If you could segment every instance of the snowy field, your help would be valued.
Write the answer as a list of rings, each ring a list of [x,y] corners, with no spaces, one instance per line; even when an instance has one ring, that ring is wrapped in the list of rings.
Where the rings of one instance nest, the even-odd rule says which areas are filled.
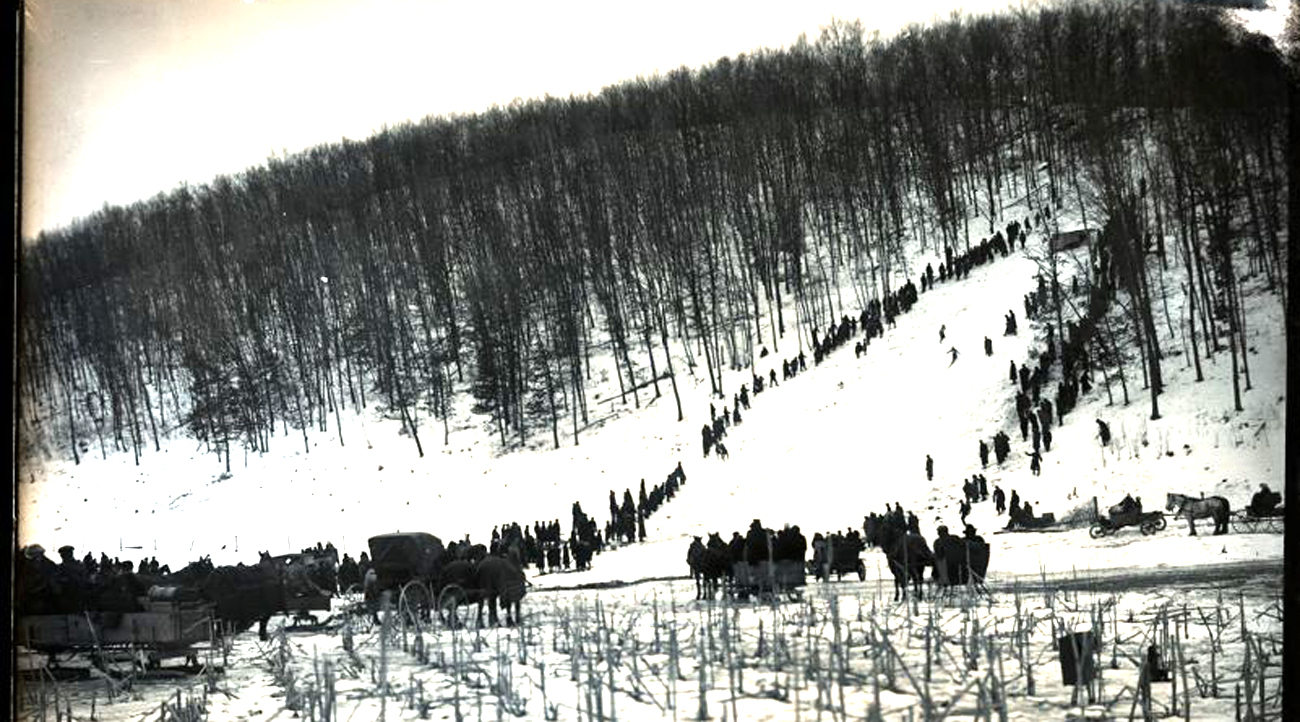
[[[282,627],[265,643],[252,634],[237,635],[226,650],[204,657],[225,673],[191,677],[138,679],[128,684],[96,680],[24,684],[26,720],[55,700],[78,716],[108,721],[167,718],[163,704],[182,706],[202,699],[210,721],[265,719],[625,719],[911,719],[951,715],[961,719],[1123,719],[1133,710],[1143,650],[1155,643],[1174,679],[1151,683],[1152,714],[1203,720],[1232,718],[1247,707],[1278,709],[1282,628],[1280,574],[1257,571],[1239,577],[1214,574],[1122,591],[1063,591],[997,586],[991,595],[894,605],[888,585],[871,580],[809,586],[801,600],[716,605],[695,600],[690,582],[636,585],[591,595],[578,592],[539,592],[529,597],[522,627],[479,630],[381,623],[342,611],[356,600],[340,599],[325,628],[305,632]],[[1097,679],[1078,689],[1064,685],[1055,639],[1087,629],[1100,632]]]

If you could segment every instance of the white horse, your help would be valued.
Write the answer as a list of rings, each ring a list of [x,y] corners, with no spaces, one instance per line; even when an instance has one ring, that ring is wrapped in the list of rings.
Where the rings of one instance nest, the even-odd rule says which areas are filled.
[[[1213,517],[1215,524],[1214,536],[1228,532],[1229,520],[1231,512],[1228,500],[1221,496],[1214,496],[1206,498],[1196,498],[1181,494],[1168,493],[1166,509],[1176,517],[1186,517],[1189,523],[1190,535],[1196,536],[1195,519]]]

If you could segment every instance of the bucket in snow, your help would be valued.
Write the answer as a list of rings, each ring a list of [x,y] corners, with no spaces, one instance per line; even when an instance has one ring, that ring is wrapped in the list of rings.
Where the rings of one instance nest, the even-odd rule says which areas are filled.
[[[1094,632],[1078,632],[1063,636],[1058,639],[1059,658],[1063,685],[1070,686],[1081,684],[1090,684],[1096,675],[1095,656],[1101,644]]]

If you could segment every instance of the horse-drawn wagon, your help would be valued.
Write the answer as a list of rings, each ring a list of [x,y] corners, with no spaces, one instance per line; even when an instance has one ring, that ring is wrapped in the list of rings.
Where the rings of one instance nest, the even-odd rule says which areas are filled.
[[[371,567],[375,574],[374,580],[366,585],[366,606],[371,613],[378,611],[385,591],[396,597],[391,599],[405,620],[418,625],[430,620],[432,610],[437,608],[445,622],[455,623],[457,607],[467,604],[489,604],[490,623],[497,623],[497,601],[507,608],[507,620],[518,617],[527,582],[517,559],[485,554],[481,547],[460,546],[454,554],[434,535],[421,532],[381,534],[369,540]]]
[[[390,593],[390,600],[404,613],[417,620],[425,619],[435,600],[435,592],[439,591],[439,579],[445,553],[445,549],[440,539],[432,534],[420,532],[381,534],[368,540],[371,558],[371,568],[376,575],[373,581],[368,580],[365,586],[366,607],[373,612],[378,610],[385,592]]]

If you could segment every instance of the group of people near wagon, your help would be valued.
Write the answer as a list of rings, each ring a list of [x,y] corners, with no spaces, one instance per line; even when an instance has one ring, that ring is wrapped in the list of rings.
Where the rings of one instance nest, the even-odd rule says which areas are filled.
[[[58,549],[59,559],[57,563],[49,559],[41,545],[33,544],[23,548],[16,558],[15,573],[16,590],[14,600],[19,610],[31,613],[77,613],[88,609],[108,611],[136,611],[140,608],[137,599],[147,593],[150,583],[145,578],[169,574],[169,568],[148,557],[141,561],[138,567],[129,560],[113,559],[102,553],[98,559],[88,552],[81,561],[76,558],[74,546],[66,545]]]
[[[21,549],[16,559],[15,572],[16,592],[14,597],[19,614],[77,614],[85,612],[138,612],[144,610],[143,601],[150,598],[195,600],[221,594],[237,593],[245,587],[272,587],[280,595],[334,594],[337,590],[337,554],[332,546],[304,549],[304,555],[287,564],[263,551],[258,564],[215,567],[209,557],[203,557],[176,573],[153,558],[146,558],[138,565],[101,554],[97,560],[91,553],[78,560],[73,546],[65,545],[58,550],[60,559],[57,563],[47,558],[42,545],[32,544]]]

